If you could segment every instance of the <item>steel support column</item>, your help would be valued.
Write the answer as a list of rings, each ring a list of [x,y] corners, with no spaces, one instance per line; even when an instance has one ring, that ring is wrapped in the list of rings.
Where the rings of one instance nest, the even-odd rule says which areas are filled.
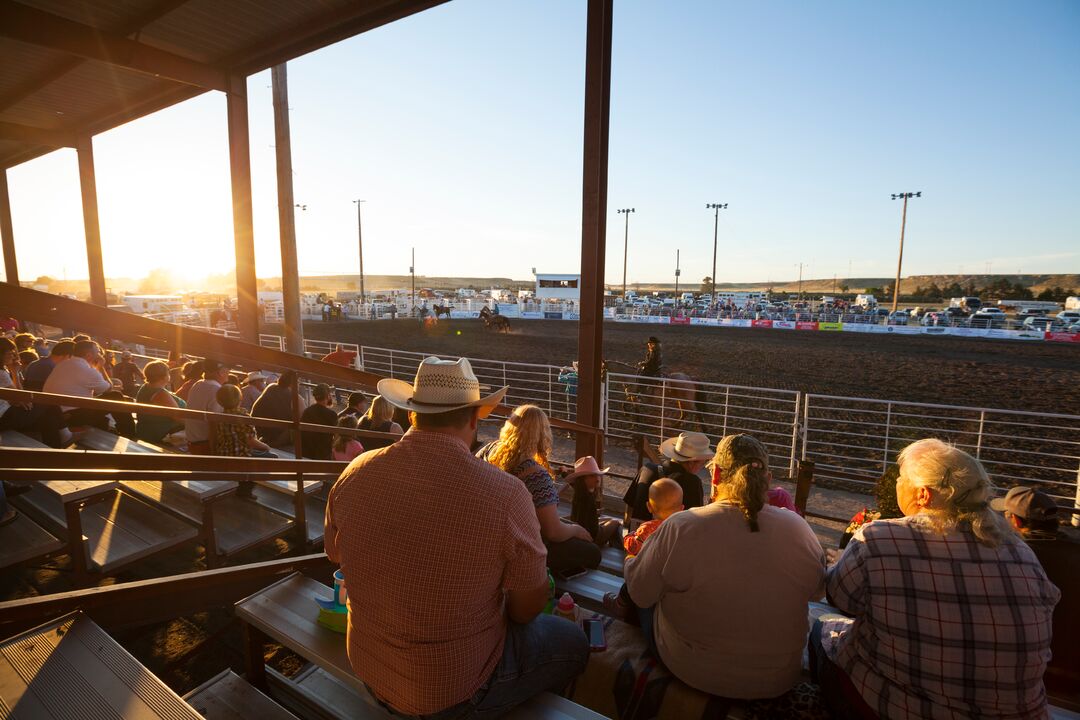
[[[252,344],[258,344],[259,326],[254,246],[248,112],[246,92],[246,77],[234,76],[230,78],[230,91],[227,96],[228,132],[233,210],[238,322],[241,339]]]
[[[6,282],[18,286],[19,281],[14,240],[14,236],[6,169],[0,169],[0,241],[2,241],[4,263],[6,278]]]
[[[282,287],[286,348],[289,353],[303,354],[303,333],[300,303],[298,265],[295,226],[295,216],[291,154],[291,136],[288,105],[287,67],[285,63],[272,67],[273,106],[274,110],[279,224],[282,273]]]
[[[82,204],[91,302],[104,307],[107,303],[96,189],[96,181],[92,142],[92,137],[88,135],[81,135],[76,140]]]
[[[597,428],[601,420],[601,369],[603,338],[603,302],[606,230],[608,159],[608,135],[610,103],[611,47],[613,0],[588,0],[587,16],[584,121],[582,223],[579,341],[579,377],[577,399],[577,422]],[[576,445],[576,456],[593,455],[600,459],[603,451],[602,438],[578,433]]]

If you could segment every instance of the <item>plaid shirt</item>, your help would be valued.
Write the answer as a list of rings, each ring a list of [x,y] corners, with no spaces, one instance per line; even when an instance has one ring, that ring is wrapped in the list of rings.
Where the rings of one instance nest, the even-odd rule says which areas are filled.
[[[876,521],[859,528],[827,579],[828,600],[855,619],[853,624],[824,626],[825,649],[848,675],[869,706],[881,717],[890,719],[1047,718],[1046,697],[1042,679],[1050,651],[1052,609],[1061,596],[1028,546],[1016,539],[991,548],[979,543],[968,527],[960,527],[943,536],[927,526],[924,516]]]
[[[325,549],[331,560],[340,563],[349,591],[348,660],[356,673],[378,697],[403,714],[428,714],[444,710],[472,697],[489,678],[501,658],[506,634],[505,591],[536,589],[547,584],[546,553],[529,493],[520,480],[473,456],[462,441],[447,434],[410,430],[395,445],[363,454],[352,462],[330,491],[325,516]]]
[[[215,448],[216,455],[240,457],[248,457],[251,453],[248,443],[249,438],[254,435],[254,427],[247,423],[227,423],[223,422],[216,425]],[[221,411],[226,414],[241,416],[245,418],[249,417],[247,412],[241,407]]]
[[[645,541],[655,530],[659,528],[663,520],[654,519],[642,523],[634,532],[624,538],[624,547],[629,558],[638,555],[641,551]]]

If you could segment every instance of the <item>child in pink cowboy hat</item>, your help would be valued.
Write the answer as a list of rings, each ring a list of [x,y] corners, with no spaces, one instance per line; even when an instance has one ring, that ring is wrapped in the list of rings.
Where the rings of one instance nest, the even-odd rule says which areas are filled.
[[[573,490],[571,520],[585,527],[592,535],[595,542],[602,547],[609,545],[620,545],[621,539],[618,520],[611,518],[602,519],[597,512],[603,498],[602,483],[603,476],[609,472],[610,467],[601,469],[594,456],[586,456],[576,460],[574,471],[562,478]]]

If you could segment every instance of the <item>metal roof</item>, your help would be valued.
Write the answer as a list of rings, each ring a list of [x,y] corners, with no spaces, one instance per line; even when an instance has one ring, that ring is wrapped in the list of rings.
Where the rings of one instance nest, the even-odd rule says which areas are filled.
[[[96,134],[212,89],[244,92],[243,77],[355,35],[446,2],[440,0],[175,0],[0,0],[0,170],[74,143],[76,136]]]

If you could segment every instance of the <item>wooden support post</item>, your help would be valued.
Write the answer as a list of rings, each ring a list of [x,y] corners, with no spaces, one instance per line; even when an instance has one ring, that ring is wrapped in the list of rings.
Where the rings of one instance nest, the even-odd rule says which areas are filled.
[[[80,135],[76,141],[80,182],[89,278],[91,302],[104,307],[107,303],[96,189],[96,180],[93,154],[92,137],[88,135]]]
[[[228,131],[233,210],[238,322],[241,339],[249,343],[258,344],[259,326],[254,244],[248,110],[246,92],[246,76],[232,76],[229,81],[230,90],[227,97]]]
[[[268,688],[266,679],[265,660],[265,644],[268,639],[262,631],[244,622],[243,629],[246,678],[253,686],[265,692]]]
[[[202,529],[206,558],[206,563],[207,569],[216,569],[220,564],[220,559],[216,542],[216,531],[214,523],[213,507],[215,500],[203,500],[202,505]]]
[[[6,282],[18,286],[19,282],[13,231],[13,227],[6,169],[0,171],[0,239],[2,243]]]
[[[296,491],[293,497],[294,507],[294,518],[295,526],[298,530],[301,542],[306,545],[308,541],[306,522],[306,498],[303,491],[304,478],[302,472],[297,471],[296,476]],[[294,428],[293,433],[295,457],[299,460],[303,458],[302,434],[300,429],[301,415],[301,398],[299,390],[300,379],[298,376],[294,387],[293,406],[293,418]]]
[[[809,494],[812,486],[815,467],[814,461],[802,460],[798,462],[794,502],[795,506],[800,512],[805,513]]]
[[[594,427],[600,427],[601,381],[601,367],[603,339],[603,303],[606,231],[608,157],[608,134],[610,103],[611,46],[613,0],[589,0],[587,12],[583,172],[582,221],[579,340],[579,376],[577,396],[577,422]],[[603,445],[601,436],[579,433],[576,442],[576,456],[592,455],[602,459]]]
[[[71,560],[73,573],[73,580],[76,586],[82,587],[88,583],[89,575],[85,544],[81,524],[81,510],[86,502],[82,500],[74,500],[64,505],[68,552]]]
[[[291,137],[288,106],[287,66],[283,63],[272,68],[273,103],[275,126],[275,147],[277,163],[277,180],[281,259],[282,267],[282,287],[286,351],[296,354],[303,354],[303,333],[299,291],[299,277],[295,228],[295,208],[291,159]]]

